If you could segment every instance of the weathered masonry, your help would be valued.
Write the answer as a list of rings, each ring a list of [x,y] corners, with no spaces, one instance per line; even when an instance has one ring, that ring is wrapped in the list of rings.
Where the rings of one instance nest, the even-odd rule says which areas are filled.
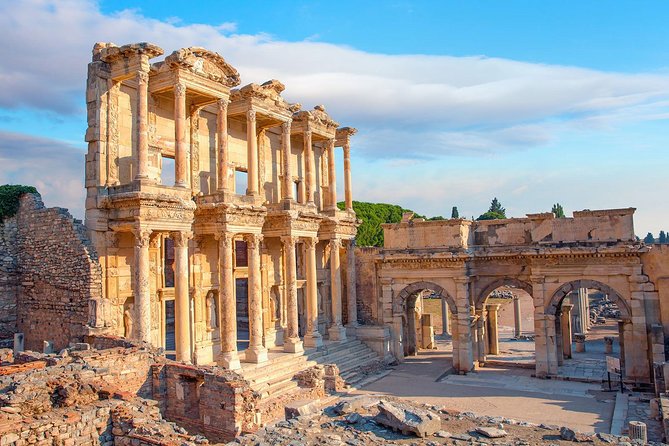
[[[260,363],[266,361],[268,348],[283,346],[284,352],[301,352],[304,347],[319,347],[325,339],[343,342],[356,325],[355,271],[350,267],[357,222],[352,206],[350,159],[350,140],[356,129],[338,126],[321,105],[307,111],[282,99],[283,84],[275,80],[237,88],[240,74],[219,55],[198,47],[178,49],[157,63],[150,60],[163,54],[162,48],[145,43],[120,46],[96,43],[89,69],[87,89],[88,118],[86,170],[86,225],[101,261],[103,296],[96,311],[99,332],[139,339],[163,348],[179,360],[238,369],[241,361]],[[344,170],[345,210],[337,209],[336,157],[343,156]]]
[[[413,306],[419,293],[425,290],[441,295],[447,304],[453,341],[453,360],[456,370],[466,373],[491,353],[488,331],[495,329],[496,306],[487,306],[486,301],[491,292],[501,286],[509,285],[526,291],[534,301],[534,319],[536,374],[541,377],[555,376],[563,358],[564,331],[570,329],[564,316],[572,305],[562,305],[567,295],[584,288],[597,289],[608,295],[620,310],[619,336],[626,380],[636,383],[650,383],[653,378],[653,363],[665,363],[664,338],[668,335],[667,302],[669,267],[669,251],[662,247],[650,247],[636,241],[633,228],[633,209],[574,212],[573,218],[557,218],[551,213],[530,215],[526,218],[472,222],[467,220],[423,221],[406,216],[401,223],[384,225],[385,247],[379,250],[360,249],[358,253],[359,290],[364,320],[384,325],[391,330],[390,350],[400,359],[406,350]]]

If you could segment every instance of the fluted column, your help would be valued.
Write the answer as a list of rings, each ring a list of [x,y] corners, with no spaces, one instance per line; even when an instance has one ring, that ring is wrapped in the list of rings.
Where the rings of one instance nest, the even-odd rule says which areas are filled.
[[[340,254],[341,240],[337,239],[330,239],[330,246],[331,250],[330,255],[330,272],[331,308],[332,320],[328,332],[330,340],[341,341],[346,341],[346,331],[342,324],[342,292],[341,267]]]
[[[136,152],[137,156],[137,171],[135,179],[139,180],[148,178],[148,152],[149,148],[148,139],[148,90],[149,74],[140,70],[137,74],[137,111],[136,118],[137,136],[136,140],[137,148]]]
[[[317,278],[316,255],[316,245],[319,239],[310,237],[305,239],[306,254],[306,273],[307,299],[307,329],[304,338],[304,346],[314,348],[322,346],[322,337],[318,330],[318,301]]]
[[[520,302],[519,296],[513,295],[514,321],[514,334],[516,338],[520,337],[522,333],[522,318]]]
[[[188,148],[186,144],[186,86],[182,83],[177,83],[174,88],[175,104],[174,110],[175,134],[175,186],[184,188],[188,187]]]
[[[282,152],[283,174],[283,199],[289,201],[294,200],[293,191],[293,180],[291,160],[291,142],[290,138],[291,128],[291,120],[282,123]]]
[[[233,272],[233,235],[229,233],[223,233],[218,236],[219,262],[218,268],[219,276],[219,322],[221,345],[221,351],[217,361],[218,365],[232,370],[241,368],[237,350],[237,311],[235,291],[235,284]]]
[[[267,351],[263,344],[263,316],[262,299],[261,276],[260,253],[260,247],[262,236],[255,234],[248,234],[245,238],[247,243],[248,253],[249,289],[249,346],[246,352],[245,360],[248,362],[259,363],[267,361],[268,358]]]
[[[134,254],[134,301],[136,322],[134,324],[134,332],[132,337],[145,342],[151,342],[151,311],[150,288],[149,282],[150,278],[149,242],[151,231],[144,228],[140,228],[133,231],[135,237]]]
[[[285,291],[285,298],[287,301],[287,326],[286,333],[284,337],[284,351],[294,353],[303,352],[303,344],[299,337],[299,320],[296,283],[297,279],[296,274],[296,258],[295,254],[296,238],[291,236],[282,236],[281,238],[283,245],[285,273],[284,275]]]
[[[327,141],[328,159],[328,189],[330,205],[330,209],[337,209],[336,179],[335,152],[335,139],[331,139]]]
[[[352,187],[351,176],[350,147],[350,143],[347,139],[343,147],[344,157],[345,194],[345,207],[347,211],[352,211],[353,209]]]
[[[177,361],[191,362],[190,318],[189,285],[188,250],[188,240],[192,237],[192,233],[186,232],[172,232],[170,237],[174,240],[175,260],[175,325],[176,357]]]
[[[218,178],[217,187],[219,191],[226,192],[230,190],[230,173],[229,164],[228,141],[228,120],[227,116],[229,100],[228,99],[222,98],[217,101],[218,109],[217,117],[218,153]]]
[[[247,161],[248,165],[247,188],[247,195],[251,195],[254,196],[258,194],[258,152],[257,143],[256,120],[256,110],[247,110]]]
[[[314,156],[312,142],[312,132],[308,130],[304,132],[304,153],[306,177],[306,197],[305,202],[308,204],[314,204],[315,186],[315,171]]]
[[[501,305],[497,304],[487,304],[488,316],[488,326],[489,330],[488,335],[489,342],[488,343],[488,350],[489,354],[494,355],[499,355],[499,344],[498,321],[498,311]]]
[[[357,300],[356,277],[355,250],[355,239],[349,240],[346,252],[347,256],[347,312],[348,320],[347,327],[358,327],[357,316]]]

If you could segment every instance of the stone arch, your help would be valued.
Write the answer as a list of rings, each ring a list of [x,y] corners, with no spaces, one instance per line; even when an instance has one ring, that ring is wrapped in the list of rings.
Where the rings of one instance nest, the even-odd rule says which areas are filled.
[[[428,289],[432,290],[446,300],[447,303],[452,314],[457,314],[457,307],[454,299],[443,287],[432,282],[424,281],[410,283],[397,295],[404,306],[410,297],[417,292]]]
[[[533,289],[531,284],[516,278],[510,277],[505,277],[495,280],[487,285],[477,297],[475,304],[475,309],[482,309],[485,302],[490,293],[491,293],[496,289],[502,286],[513,286],[523,290],[528,293],[531,298],[533,297]]]
[[[629,304],[615,289],[601,282],[587,279],[582,279],[568,282],[564,284],[555,291],[546,309],[545,314],[555,316],[560,305],[565,296],[581,288],[596,289],[607,294],[618,307],[621,313],[621,319],[626,320],[630,320],[632,316],[632,312]]]

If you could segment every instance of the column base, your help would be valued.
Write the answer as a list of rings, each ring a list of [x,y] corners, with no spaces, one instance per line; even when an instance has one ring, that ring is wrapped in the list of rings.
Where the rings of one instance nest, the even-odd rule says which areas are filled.
[[[284,339],[283,350],[288,353],[300,353],[304,351],[303,342],[298,338],[288,338]]]
[[[336,325],[329,327],[328,331],[329,339],[332,341],[337,341],[342,342],[346,340],[346,329],[341,325]]]
[[[318,348],[322,346],[323,346],[323,342],[322,337],[320,333],[317,332],[315,333],[308,334],[304,336],[304,347],[313,348]]]
[[[256,363],[256,364],[266,362],[268,359],[268,354],[267,349],[263,346],[257,346],[255,347],[249,347],[245,352],[245,362]]]
[[[220,353],[216,361],[219,366],[231,370],[237,370],[241,368],[241,364],[238,355],[238,351],[232,351],[230,352]]]

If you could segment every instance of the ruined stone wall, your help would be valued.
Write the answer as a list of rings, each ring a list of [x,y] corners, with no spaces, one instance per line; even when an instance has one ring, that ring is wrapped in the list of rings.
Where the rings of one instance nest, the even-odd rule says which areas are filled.
[[[375,260],[376,256],[381,252],[381,248],[367,247],[359,248],[355,247],[356,273],[357,278],[356,283],[358,321],[364,324],[370,324],[383,323],[378,318],[378,299],[377,274]]]
[[[25,333],[25,345],[27,349],[41,351],[43,340],[53,341],[55,349],[63,349],[73,340],[80,340],[87,331],[90,301],[102,298],[101,281],[101,271],[95,251],[86,236],[86,228],[63,208],[45,208],[39,195],[25,194],[20,199],[20,209],[16,216],[17,231],[16,258],[20,273],[20,282],[17,299],[17,331]]]
[[[17,305],[17,294],[19,283],[20,283],[16,252],[16,241],[18,233],[18,229],[16,217],[5,218],[4,222],[0,222],[0,347],[5,346],[9,346],[12,342],[13,335],[16,331]]]
[[[153,397],[160,402],[162,412],[166,419],[174,422],[194,433],[201,433],[211,440],[228,441],[243,432],[255,431],[259,425],[256,415],[259,395],[252,391],[248,382],[235,372],[216,368],[204,367],[196,367],[174,363],[158,364],[153,367]]]

